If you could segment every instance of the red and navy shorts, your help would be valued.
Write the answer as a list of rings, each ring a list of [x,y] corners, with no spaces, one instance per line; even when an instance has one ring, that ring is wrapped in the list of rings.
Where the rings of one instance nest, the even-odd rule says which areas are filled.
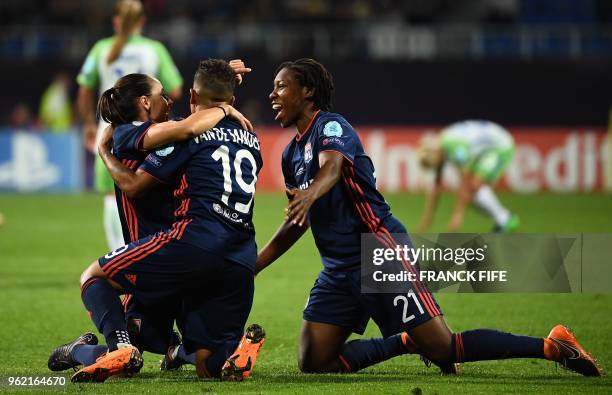
[[[173,296],[180,295],[199,281],[209,275],[211,271],[222,263],[223,259],[197,247],[178,239],[169,237],[167,232],[161,232],[123,246],[109,253],[98,259],[98,263],[108,278],[120,284],[127,293],[133,294],[136,299],[147,305],[159,303]]]
[[[418,281],[402,283],[402,292],[386,293],[361,293],[361,272],[360,267],[349,270],[341,270],[325,269],[320,272],[310,293],[306,308],[303,313],[303,319],[308,321],[325,323],[346,328],[358,334],[363,333],[370,318],[376,323],[384,337],[410,330],[427,321],[441,314],[441,310],[433,294],[427,289],[426,285]],[[386,247],[394,248],[396,244],[412,245],[402,224],[393,217],[388,217],[379,231],[379,241]],[[414,269],[409,263],[402,263],[402,267],[407,267],[412,270],[418,270],[418,265],[414,265]]]
[[[197,348],[206,348],[212,351],[237,343],[240,339],[252,305],[254,288],[254,274],[250,269],[242,265],[228,260],[215,254],[174,237],[173,229],[138,240],[119,248],[98,259],[101,268],[106,274],[108,278],[118,283],[144,308],[162,305],[172,300],[182,299],[182,305],[173,312],[162,312],[167,316],[181,317],[186,349],[193,351]],[[162,320],[161,326],[168,329],[167,320]],[[164,339],[168,332],[164,331]]]

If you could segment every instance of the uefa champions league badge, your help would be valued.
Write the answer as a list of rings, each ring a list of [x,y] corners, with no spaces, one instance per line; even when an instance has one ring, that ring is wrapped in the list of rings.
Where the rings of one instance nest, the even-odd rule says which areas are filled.
[[[309,142],[305,145],[304,152],[304,162],[307,164],[312,160],[313,156],[311,143]]]
[[[168,155],[173,152],[174,148],[174,146],[168,146],[168,147],[155,151],[156,154],[161,157],[164,157]]]
[[[325,136],[330,137],[338,137],[342,136],[342,128],[340,124],[336,121],[329,121],[324,127],[324,128],[323,132]]]

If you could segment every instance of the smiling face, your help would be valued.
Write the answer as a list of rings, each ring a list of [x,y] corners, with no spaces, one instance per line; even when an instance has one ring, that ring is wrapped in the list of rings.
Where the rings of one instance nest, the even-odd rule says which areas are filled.
[[[312,89],[302,86],[299,81],[295,78],[295,74],[290,68],[284,68],[279,71],[274,80],[273,89],[269,96],[273,110],[276,114],[275,119],[284,128],[296,124],[302,118],[309,117],[306,113],[307,110],[312,110],[313,102],[308,99],[312,97]]]
[[[144,97],[143,105],[148,114],[149,119],[156,122],[163,122],[168,120],[171,107],[173,102],[164,91],[160,82],[156,79],[152,79],[150,95]]]

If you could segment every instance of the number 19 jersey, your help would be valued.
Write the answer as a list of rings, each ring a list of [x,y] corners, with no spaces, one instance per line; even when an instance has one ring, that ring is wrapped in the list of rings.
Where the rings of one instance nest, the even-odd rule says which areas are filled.
[[[225,118],[215,126],[192,139],[164,147],[148,155],[140,168],[164,183],[175,184],[174,196],[180,201],[174,213],[176,220],[185,224],[179,231],[183,240],[213,254],[222,255],[227,259],[254,270],[257,251],[254,237],[255,231],[252,220],[257,177],[263,165],[260,149],[260,144],[256,134],[241,129],[240,125]]]

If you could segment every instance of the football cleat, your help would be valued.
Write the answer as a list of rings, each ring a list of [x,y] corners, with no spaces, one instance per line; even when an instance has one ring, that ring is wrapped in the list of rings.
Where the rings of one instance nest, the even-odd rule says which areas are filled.
[[[495,233],[511,233],[517,230],[517,229],[520,225],[520,218],[515,214],[511,214],[510,218],[502,225],[495,225],[493,229],[494,234]]]
[[[169,346],[167,351],[163,358],[160,362],[160,371],[171,371],[178,370],[182,367],[183,363],[182,361],[178,360],[177,356],[179,348],[182,344],[175,345]]]
[[[130,345],[118,349],[98,358],[95,364],[84,367],[74,374],[71,379],[72,382],[102,382],[111,376],[122,375],[129,377],[135,373],[139,372],[143,365],[143,360],[139,350],[135,347]]]
[[[574,334],[568,327],[561,325],[556,325],[545,339],[545,356],[550,359],[558,363],[563,367],[586,376],[601,376],[603,372],[597,364],[596,360],[579,344]]]
[[[450,364],[439,366],[441,365],[436,365],[440,370],[440,374],[443,375],[458,375],[459,373],[459,363],[450,363]],[[431,360],[420,354],[420,358],[427,368],[430,368],[432,364]]]
[[[98,345],[98,339],[95,334],[88,332],[69,343],[60,346],[53,350],[48,360],[48,368],[52,371],[62,371],[71,368],[76,368],[80,363],[72,358],[71,353],[75,346],[80,345]]]
[[[440,371],[442,376],[443,375],[458,375],[459,373],[459,363],[452,363],[443,366],[439,366]]]
[[[221,370],[221,381],[242,381],[248,378],[254,366],[261,348],[265,340],[265,331],[259,324],[253,324],[248,327],[237,348],[232,356],[227,359]]]
[[[160,360],[160,371],[172,371],[180,369],[185,362],[177,358],[179,349],[182,345],[181,337],[179,333],[173,330],[173,333],[171,343],[166,352],[162,360]]]

